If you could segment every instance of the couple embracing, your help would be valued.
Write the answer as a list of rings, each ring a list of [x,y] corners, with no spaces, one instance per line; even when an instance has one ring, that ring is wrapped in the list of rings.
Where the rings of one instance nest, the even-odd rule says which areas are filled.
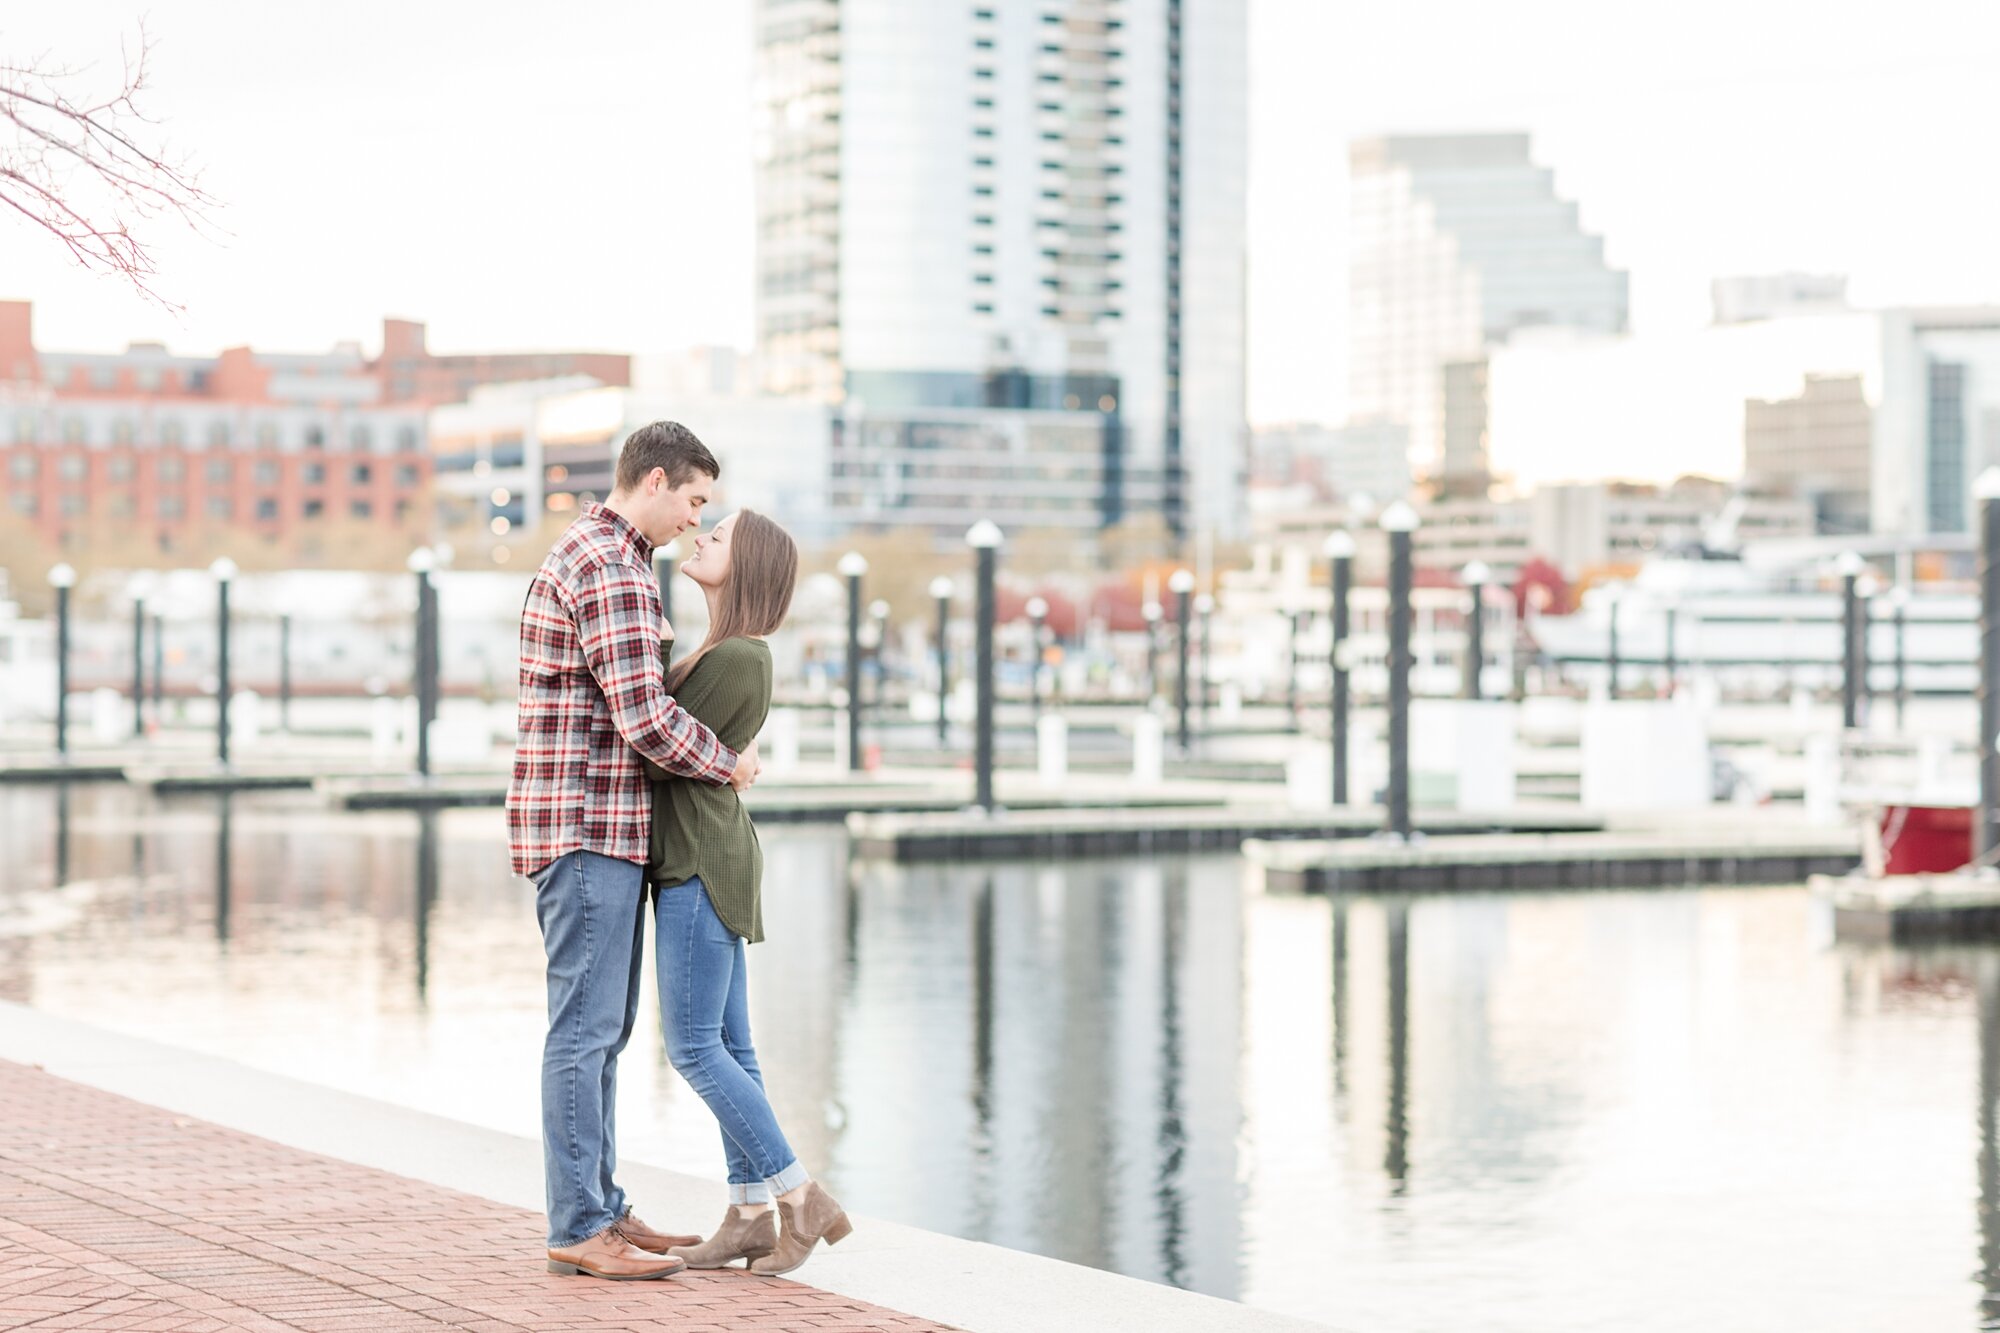
[[[818,1241],[838,1242],[851,1229],[843,1210],[793,1155],[766,1096],[749,1029],[744,945],[761,940],[761,850],[740,794],[757,779],[757,737],[771,704],[772,662],[764,638],[782,623],[798,576],[794,540],[770,518],[740,510],[698,537],[681,570],[705,592],[710,628],[702,644],[669,669],[672,629],[665,625],[652,568],[653,547],[698,526],[721,468],[709,450],[681,424],[657,421],[633,433],[623,445],[608,501],[587,506],[551,549],[532,582],[521,617],[518,740],[506,806],[514,872],[532,878],[546,954],[549,1025],[541,1074],[550,1271],[638,1281],[743,1261],[756,1274],[787,1273],[804,1262]],[[706,1103],[721,1127],[731,1206],[710,1237],[661,1233],[640,1220],[615,1182],[615,1065],[635,1026],[648,902],[654,911],[661,1024],[670,1061]]]

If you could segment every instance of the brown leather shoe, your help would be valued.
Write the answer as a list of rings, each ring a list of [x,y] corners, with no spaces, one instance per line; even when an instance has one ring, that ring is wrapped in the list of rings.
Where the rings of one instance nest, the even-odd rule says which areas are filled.
[[[685,1260],[692,1269],[712,1269],[726,1267],[738,1259],[752,1261],[772,1252],[776,1246],[775,1213],[769,1209],[750,1217],[740,1215],[735,1206],[731,1206],[715,1233],[708,1240],[689,1246],[677,1246],[670,1252]]]
[[[777,1247],[769,1255],[751,1262],[749,1271],[761,1275],[778,1275],[790,1272],[804,1263],[820,1239],[831,1245],[846,1237],[852,1230],[851,1223],[838,1203],[815,1181],[811,1181],[797,1208],[781,1199],[778,1204],[781,1221]]]
[[[660,1279],[677,1274],[685,1268],[685,1262],[677,1257],[651,1254],[629,1244],[614,1224],[575,1246],[547,1249],[547,1267],[549,1272],[566,1275],[586,1275],[610,1280],[629,1281]]]
[[[697,1245],[702,1241],[700,1236],[661,1233],[647,1225],[628,1207],[624,1216],[614,1225],[629,1243],[644,1251],[655,1254],[666,1254],[672,1247]]]

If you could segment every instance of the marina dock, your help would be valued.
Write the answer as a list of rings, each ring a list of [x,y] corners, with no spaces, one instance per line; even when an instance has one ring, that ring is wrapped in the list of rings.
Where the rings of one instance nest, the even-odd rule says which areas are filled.
[[[1886,878],[1817,876],[1810,882],[1813,891],[1832,906],[1835,937],[1842,942],[1887,944],[1956,943],[2000,940],[2000,873],[1987,872],[1914,875]]]
[[[1273,809],[1267,804],[1212,805],[1174,810],[1128,808],[1033,811],[1007,808],[992,816],[971,810],[944,814],[853,814],[846,821],[857,855],[900,862],[1110,856],[1233,850],[1253,839],[1360,839],[1383,828],[1381,811],[1365,806],[1300,810]],[[1538,809],[1490,814],[1425,811],[1417,816],[1418,827],[1427,834],[1465,834],[1591,831],[1605,827],[1601,818],[1571,809]]]
[[[1697,884],[1794,884],[1815,874],[1841,874],[1860,863],[1860,836],[1845,829],[1702,828],[1698,829],[1529,832],[1480,836],[1421,837],[1406,843],[1378,839],[1303,842],[1249,841],[1241,848],[1246,859],[1262,869],[1267,889],[1278,891],[1337,892],[1607,888]]]

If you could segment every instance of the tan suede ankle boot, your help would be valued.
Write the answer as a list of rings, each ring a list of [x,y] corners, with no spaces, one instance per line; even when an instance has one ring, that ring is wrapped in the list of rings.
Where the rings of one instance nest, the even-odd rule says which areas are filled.
[[[832,1245],[850,1234],[852,1226],[839,1204],[816,1181],[808,1182],[805,1194],[797,1207],[782,1200],[778,1204],[780,1224],[776,1247],[772,1253],[751,1263],[750,1270],[759,1275],[778,1275],[792,1271],[804,1263],[820,1239]]]
[[[774,1212],[768,1209],[757,1215],[744,1217],[731,1205],[723,1222],[709,1238],[694,1245],[673,1247],[669,1253],[684,1260],[690,1269],[712,1269],[726,1267],[737,1259],[754,1260],[769,1254],[776,1248],[777,1238]]]

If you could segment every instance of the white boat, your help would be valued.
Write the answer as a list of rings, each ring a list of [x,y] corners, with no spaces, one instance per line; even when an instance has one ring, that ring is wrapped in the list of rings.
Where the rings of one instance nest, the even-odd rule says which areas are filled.
[[[1530,613],[1527,630],[1546,660],[1573,677],[1598,682],[1607,673],[1615,617],[1621,689],[1662,683],[1670,659],[1682,674],[1697,670],[1716,679],[1725,692],[1768,694],[1787,689],[1838,689],[1842,668],[1843,598],[1836,581],[1819,567],[1785,573],[1753,567],[1735,556],[1695,550],[1664,555],[1649,562],[1629,581],[1589,588],[1578,611],[1564,616]],[[1904,686],[1913,694],[1970,695],[1976,681],[1978,600],[1968,592],[1920,587],[1901,593],[1881,593],[1867,600],[1870,689],[1880,696],[1896,690],[1896,660],[1904,661]],[[1894,611],[1901,603],[1901,634]]]

